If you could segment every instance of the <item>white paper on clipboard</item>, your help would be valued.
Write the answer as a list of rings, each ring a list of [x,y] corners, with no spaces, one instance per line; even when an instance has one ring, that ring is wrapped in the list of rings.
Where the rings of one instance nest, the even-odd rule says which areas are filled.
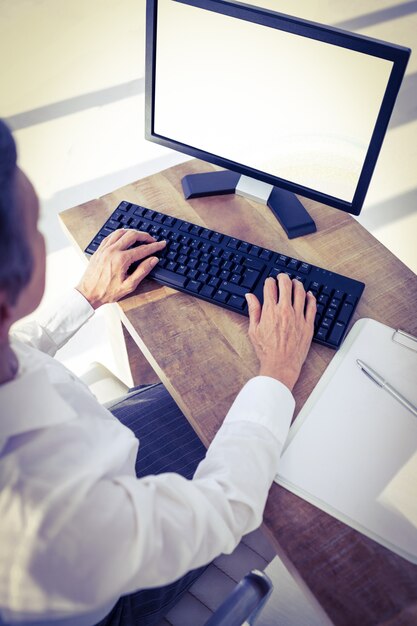
[[[401,476],[407,476],[407,497],[417,498],[417,478],[410,480],[410,461],[417,452],[417,418],[384,390],[371,381],[358,367],[355,359],[360,359],[375,370],[413,404],[417,405],[417,340],[407,334],[405,343],[397,331],[374,320],[365,318],[360,320],[353,326],[342,347],[331,362],[292,426],[281,458],[276,482],[359,531],[412,562],[417,564],[417,524],[415,518],[391,499],[389,485],[396,484],[396,490],[401,490]]]

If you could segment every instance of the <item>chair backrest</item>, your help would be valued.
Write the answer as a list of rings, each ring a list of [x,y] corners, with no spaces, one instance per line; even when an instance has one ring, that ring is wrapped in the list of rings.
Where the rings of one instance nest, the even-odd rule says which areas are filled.
[[[258,616],[272,591],[273,587],[272,582],[266,574],[257,570],[251,570],[237,585],[222,604],[212,615],[204,626],[239,626],[246,625],[251,626],[255,623]]]

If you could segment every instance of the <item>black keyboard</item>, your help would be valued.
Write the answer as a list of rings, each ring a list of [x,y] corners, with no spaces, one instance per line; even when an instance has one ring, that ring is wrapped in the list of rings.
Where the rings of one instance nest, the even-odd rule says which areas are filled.
[[[312,291],[317,300],[314,340],[319,343],[336,349],[340,346],[365,285],[361,282],[291,257],[168,215],[123,200],[84,251],[91,255],[96,251],[104,237],[120,227],[146,231],[157,240],[165,239],[168,243],[159,255],[161,260],[148,276],[161,283],[238,313],[249,315],[244,294],[251,291],[263,302],[263,285],[266,278],[282,272],[302,282],[306,290]]]

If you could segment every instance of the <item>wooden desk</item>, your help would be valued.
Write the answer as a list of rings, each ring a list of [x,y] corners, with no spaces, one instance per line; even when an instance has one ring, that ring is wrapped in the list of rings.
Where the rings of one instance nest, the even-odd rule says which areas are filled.
[[[212,166],[195,160],[136,182],[103,197],[61,213],[62,224],[82,250],[122,199],[143,205],[200,224],[362,280],[367,285],[354,318],[370,317],[412,333],[417,334],[417,277],[366,231],[349,215],[308,200],[304,203],[317,223],[318,233],[290,241],[267,208],[237,196],[222,196],[184,201],[180,181],[184,174],[212,170]],[[139,347],[206,445],[210,443],[236,395],[245,382],[257,372],[257,361],[248,339],[246,318],[146,280],[135,294],[120,302],[121,318]],[[275,484],[271,488],[263,522],[279,551],[291,562],[336,625],[417,624],[417,567],[413,565]],[[313,344],[299,381],[294,390],[297,414],[333,356],[332,350]]]

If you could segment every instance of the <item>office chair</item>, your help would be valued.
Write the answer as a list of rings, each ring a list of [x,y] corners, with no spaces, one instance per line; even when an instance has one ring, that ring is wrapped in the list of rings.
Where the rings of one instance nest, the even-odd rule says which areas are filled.
[[[204,626],[251,626],[255,624],[257,619],[272,591],[273,587],[271,580],[266,574],[258,570],[251,570],[237,585],[225,600],[212,615]]]

